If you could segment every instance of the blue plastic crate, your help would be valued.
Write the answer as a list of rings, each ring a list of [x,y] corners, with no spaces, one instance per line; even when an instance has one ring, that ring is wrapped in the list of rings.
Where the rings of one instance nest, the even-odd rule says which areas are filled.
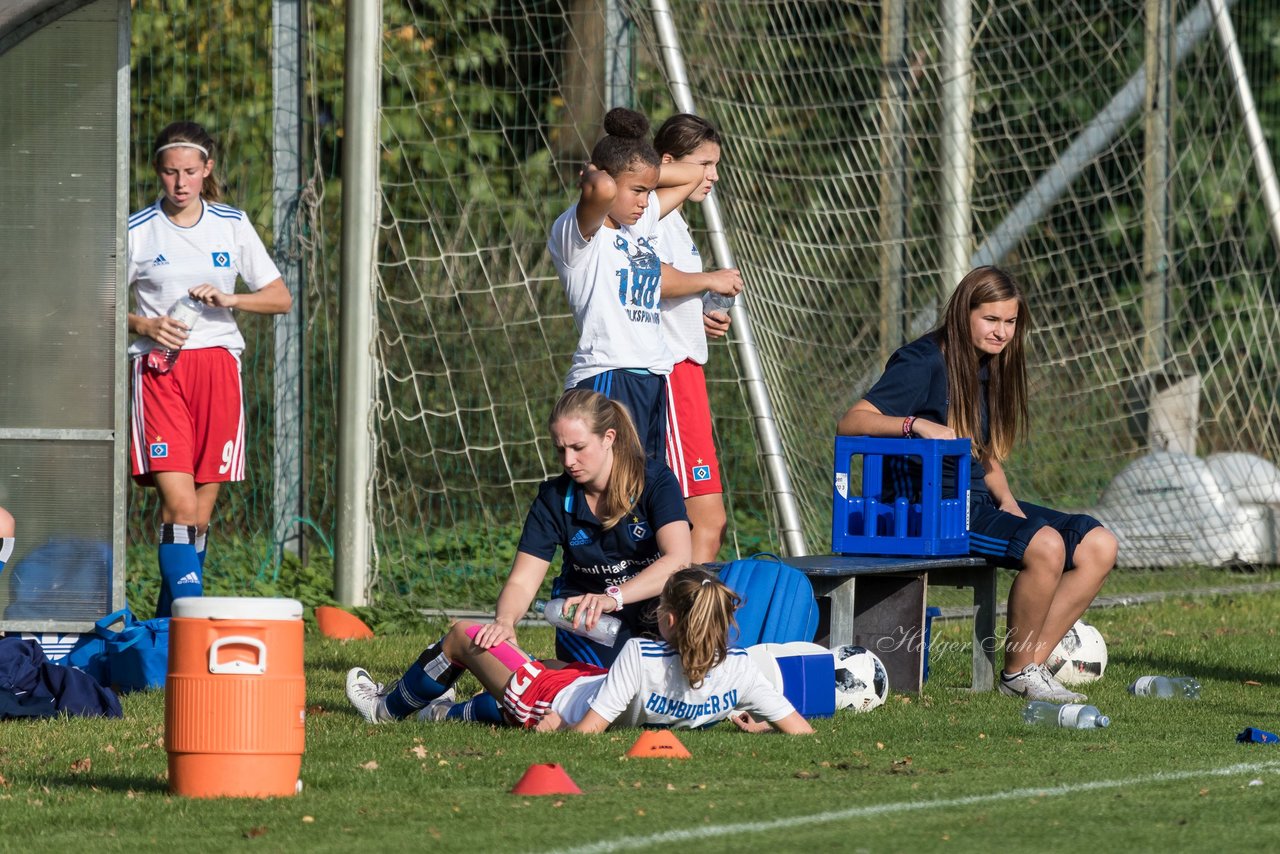
[[[832,505],[832,550],[834,554],[869,555],[933,556],[969,553],[968,508],[971,451],[969,439],[941,440],[856,437],[836,437]],[[886,457],[916,458],[920,464],[920,503],[911,503],[904,497],[886,502],[883,479]],[[943,497],[942,487],[943,462],[950,457],[955,459],[955,490],[952,496]],[[861,483],[854,483],[851,473],[854,456],[862,457]]]

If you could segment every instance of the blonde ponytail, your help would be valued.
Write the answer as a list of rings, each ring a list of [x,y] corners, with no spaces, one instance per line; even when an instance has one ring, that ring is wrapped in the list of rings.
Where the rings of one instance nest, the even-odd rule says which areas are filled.
[[[694,565],[677,571],[666,582],[659,604],[659,620],[674,617],[668,637],[680,658],[683,671],[692,689],[700,687],[708,672],[725,660],[728,653],[728,634],[734,623],[734,614],[741,603],[740,597],[720,580],[717,574],[701,565]]]

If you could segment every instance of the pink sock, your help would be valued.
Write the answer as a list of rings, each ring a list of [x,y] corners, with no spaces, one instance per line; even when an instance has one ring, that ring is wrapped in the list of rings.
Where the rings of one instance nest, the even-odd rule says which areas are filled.
[[[495,656],[504,666],[513,671],[517,670],[532,658],[517,647],[506,640],[486,650]],[[477,624],[466,628],[464,633],[474,642],[476,636],[484,626]]]

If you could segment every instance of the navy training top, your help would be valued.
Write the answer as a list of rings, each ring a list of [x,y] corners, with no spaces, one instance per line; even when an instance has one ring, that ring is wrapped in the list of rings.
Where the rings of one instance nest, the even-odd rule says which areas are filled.
[[[901,417],[914,416],[946,426],[949,407],[949,386],[944,357],[933,332],[900,348],[889,358],[883,374],[865,396],[882,414]],[[989,369],[984,360],[979,371],[981,429],[984,441],[989,440],[988,389]],[[986,493],[985,469],[977,456],[971,456],[970,493]],[[905,474],[914,486],[910,500],[918,500],[919,482],[919,463],[913,459],[906,470],[895,466],[899,475]],[[944,465],[943,480],[944,495],[953,494],[955,464]],[[894,497],[904,490],[892,488],[900,482],[887,472],[886,488]]]
[[[544,482],[527,516],[517,550],[551,562],[558,547],[564,551],[564,558],[560,573],[552,587],[555,596],[602,592],[610,585],[619,585],[638,574],[661,556],[655,533],[669,523],[688,520],[680,485],[664,461],[647,460],[644,487],[636,504],[615,526],[606,531],[588,506],[581,488],[566,473]],[[623,615],[633,609],[624,608]]]

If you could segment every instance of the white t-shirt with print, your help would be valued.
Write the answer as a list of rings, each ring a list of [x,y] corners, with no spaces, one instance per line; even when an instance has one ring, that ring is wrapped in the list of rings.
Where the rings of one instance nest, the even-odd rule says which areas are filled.
[[[656,249],[661,208],[656,193],[651,193],[647,209],[636,224],[615,229],[602,225],[589,241],[581,235],[576,218],[576,204],[557,218],[549,234],[548,249],[566,293],[580,337],[565,384],[566,389],[605,371],[620,369],[641,369],[664,375],[671,372],[673,360],[660,331],[660,266]]]
[[[202,200],[203,210],[200,219],[190,227],[177,226],[163,211],[159,201],[133,214],[128,221],[128,281],[135,291],[136,313],[147,318],[166,315],[172,305],[192,288],[207,283],[228,294],[234,293],[237,277],[242,278],[253,292],[282,277],[244,211],[232,207]],[[238,355],[246,346],[230,309],[206,306],[183,348],[188,349],[223,347]],[[145,353],[157,346],[151,338],[140,336],[131,343],[128,351],[131,356]]]
[[[663,335],[676,363],[689,359],[702,366],[708,361],[708,347],[703,321],[702,292],[664,298],[660,302]],[[685,273],[702,273],[703,263],[686,222],[677,209],[660,221],[659,252],[660,260]]]
[[[730,648],[727,658],[708,673],[698,688],[692,688],[684,674],[677,651],[664,642],[633,638],[626,643],[606,675],[579,678],[558,693],[552,701],[552,708],[570,725],[580,722],[590,708],[614,725],[623,727],[665,726],[677,729],[699,728],[726,719],[733,711],[748,711],[761,720],[778,721],[795,711],[793,705],[766,680],[744,649]]]

